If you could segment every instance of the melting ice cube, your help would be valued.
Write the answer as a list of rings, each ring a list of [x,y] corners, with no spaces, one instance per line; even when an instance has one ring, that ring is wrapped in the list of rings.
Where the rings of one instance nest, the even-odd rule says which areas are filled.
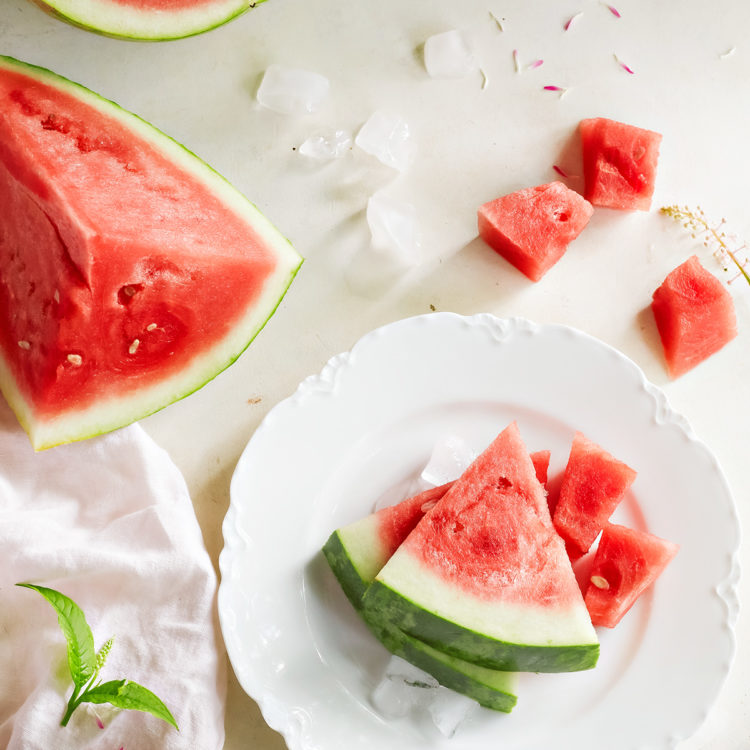
[[[412,145],[410,139],[410,131],[408,123],[400,116],[382,111],[375,111],[362,127],[356,137],[355,142],[362,150],[380,160],[384,164],[402,172],[409,164],[412,156]]]
[[[341,157],[352,147],[352,137],[349,132],[342,130],[335,130],[314,134],[307,138],[299,147],[298,152],[303,155],[312,158],[320,160],[329,160]]]
[[[404,716],[416,708],[428,705],[432,694],[438,687],[437,681],[431,676],[397,656],[392,656],[387,665],[383,677],[372,693],[372,703],[385,717],[395,718]]]
[[[446,737],[453,737],[458,729],[478,708],[479,704],[472,699],[441,686],[431,691],[429,704],[427,708],[437,729]]]
[[[415,210],[412,205],[398,201],[381,193],[375,193],[367,202],[367,222],[371,232],[373,249],[387,252],[393,260],[403,265],[412,265],[418,261],[421,242],[420,233]]]
[[[424,44],[424,61],[427,72],[432,77],[449,77],[454,78],[466,76],[478,69],[477,63],[462,34],[457,29],[430,36]]]
[[[257,93],[257,98],[260,104],[282,114],[303,115],[317,111],[327,97],[329,90],[329,80],[318,73],[288,68],[273,63],[267,68]]]
[[[437,486],[458,478],[474,459],[476,457],[474,452],[464,440],[454,435],[445,435],[436,440],[430,457],[421,474],[421,479],[430,486]]]

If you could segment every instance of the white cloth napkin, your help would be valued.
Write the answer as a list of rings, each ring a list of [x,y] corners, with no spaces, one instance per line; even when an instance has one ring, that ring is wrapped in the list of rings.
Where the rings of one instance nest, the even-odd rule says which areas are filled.
[[[215,609],[216,580],[183,478],[169,458],[137,425],[97,438],[35,454],[5,402],[0,398],[0,748],[30,750],[218,750],[224,743],[225,662]],[[13,585],[18,582],[30,582],[54,588],[71,597],[83,610],[94,635],[96,649],[114,635],[114,644],[100,676],[103,681],[126,678],[147,687],[164,701],[179,725],[179,732],[150,714],[102,705],[78,708],[65,729],[59,726],[73,685],[67,667],[66,644],[53,607],[36,592]]]

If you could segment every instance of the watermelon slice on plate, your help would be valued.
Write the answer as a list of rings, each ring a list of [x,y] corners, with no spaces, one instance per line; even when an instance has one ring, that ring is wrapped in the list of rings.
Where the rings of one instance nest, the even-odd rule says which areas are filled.
[[[554,526],[564,540],[572,558],[579,557],[587,552],[636,477],[635,471],[579,432],[575,432],[567,464],[564,471],[553,517]]]
[[[35,0],[31,1],[55,17],[87,30],[118,38],[157,41],[175,39],[202,33],[225,23],[266,0]]]
[[[556,672],[589,669],[597,663],[599,645],[562,542],[552,526],[544,493],[515,422],[498,436],[415,527],[367,589],[364,599],[365,612],[372,618],[420,638],[440,650],[490,668],[519,671]]]
[[[585,595],[585,602],[594,625],[611,628],[618,624],[639,597],[658,577],[678,552],[678,545],[646,532],[614,524],[607,524],[604,529],[595,554]]]
[[[652,309],[660,336],[669,373],[673,378],[682,375],[718,351],[737,335],[736,318],[732,297],[723,284],[700,264],[697,256],[693,256],[673,270],[653,294]]]
[[[481,206],[478,211],[478,224],[479,234],[486,243],[533,281],[538,281],[562,257],[571,241],[575,239],[586,226],[593,212],[592,206],[577,193],[560,182],[555,182],[524,189],[500,197]]]
[[[582,145],[585,186],[584,196],[595,206],[626,210],[649,210],[654,191],[661,134],[655,132],[605,118],[592,118],[581,121],[580,130]]]
[[[0,56],[0,318],[0,388],[38,449],[91,436],[128,424],[192,392],[234,362],[273,313],[297,271],[302,258],[257,209],[206,164],[151,125],[84,88],[43,69]]]
[[[362,613],[362,601],[368,587],[396,549],[425,514],[445,493],[454,482],[449,483],[424,491],[393,506],[387,507],[333,532],[323,548],[324,555],[347,597],[358,612]],[[485,707],[509,713],[516,702],[514,673],[497,671],[473,664],[444,653],[396,628],[392,627],[366,616],[365,621],[372,632],[386,648],[432,675],[444,686],[471,697]]]

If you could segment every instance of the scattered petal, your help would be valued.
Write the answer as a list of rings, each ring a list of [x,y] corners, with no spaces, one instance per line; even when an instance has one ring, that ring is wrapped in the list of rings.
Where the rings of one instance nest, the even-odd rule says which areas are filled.
[[[521,73],[521,68],[519,60],[518,49],[513,49],[512,53],[515,71],[517,73]]]
[[[635,71],[629,66],[619,59],[615,53],[614,55],[614,59],[623,70],[629,74],[634,75]]]
[[[733,46],[725,52],[719,55],[719,59],[724,59],[733,55],[736,51],[736,47]]]
[[[553,170],[561,176],[566,179],[570,179],[570,175],[567,172],[557,165],[553,165]]]
[[[622,17],[620,12],[615,7],[611,5],[606,3],[602,3],[610,12],[613,15],[618,19]]]
[[[490,18],[494,21],[497,27],[501,32],[505,31],[502,21],[491,11],[489,11]]]
[[[480,72],[482,76],[482,80],[481,89],[483,89],[487,88],[489,80],[487,75],[484,69],[480,68]]]
[[[539,67],[544,63],[543,59],[537,59],[530,63],[525,67],[528,69],[534,69]]]
[[[583,11],[579,11],[569,18],[566,22],[563,27],[564,31],[568,31],[575,20],[580,17],[583,13]]]

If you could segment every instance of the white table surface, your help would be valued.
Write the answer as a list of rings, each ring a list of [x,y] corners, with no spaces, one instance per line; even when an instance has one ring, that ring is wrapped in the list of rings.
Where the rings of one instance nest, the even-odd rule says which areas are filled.
[[[0,52],[54,69],[131,109],[198,153],[253,200],[295,245],[307,261],[274,317],[242,359],[196,394],[143,421],[144,427],[171,455],[186,477],[208,550],[216,563],[222,546],[221,523],[228,505],[230,477],[244,445],[272,406],[293,392],[299,382],[375,326],[434,309],[470,314],[483,311],[575,326],[618,348],[638,363],[717,455],[732,486],[741,519],[747,524],[749,495],[746,482],[750,429],[750,304],[750,288],[733,283],[740,335],[726,350],[675,382],[668,380],[648,305],[653,291],[668,272],[695,251],[720,276],[711,256],[655,208],[670,203],[701,205],[709,217],[724,218],[738,235],[750,239],[748,192],[750,156],[750,4],[733,0],[662,2],[615,0],[621,19],[597,1],[454,0],[361,2],[274,0],[208,34],[171,43],[133,43],[99,37],[55,21],[24,0],[4,0],[0,7]],[[606,116],[656,130],[664,135],[653,211],[632,213],[597,210],[588,229],[540,283],[532,284],[476,240],[476,206],[506,192],[555,179],[553,163],[580,175],[575,148],[576,123],[590,116]],[[400,175],[356,149],[336,162],[317,164],[293,150],[316,129],[339,128],[355,131],[379,107],[402,115],[411,125],[416,153],[413,165]],[[379,190],[414,205],[423,231],[424,261],[398,279],[381,277],[370,268],[364,212],[368,197]],[[735,664],[707,721],[679,750],[746,750],[750,745],[750,618],[740,610]],[[331,80],[331,98],[319,113],[299,119],[260,108],[254,96],[263,71],[271,62],[319,72]],[[486,75],[453,80],[432,80],[425,74],[419,47],[429,35],[451,29],[464,30]],[[266,726],[255,705],[230,676],[226,721],[226,749],[279,750],[284,741]],[[523,63],[545,59],[537,69],[514,72],[512,49]],[[541,88],[548,83],[568,88],[564,97]],[[583,11],[567,33],[562,30],[566,18]],[[747,601],[748,582],[740,580],[740,602]],[[616,63],[615,54],[636,72],[632,76]],[[501,32],[489,12],[504,20]]]

